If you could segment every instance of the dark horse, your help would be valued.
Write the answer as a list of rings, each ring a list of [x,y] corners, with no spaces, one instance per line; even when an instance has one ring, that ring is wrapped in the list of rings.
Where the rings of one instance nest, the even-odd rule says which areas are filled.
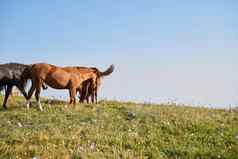
[[[3,103],[3,108],[5,109],[8,107],[6,106],[7,100],[12,91],[13,86],[15,86],[18,88],[25,98],[27,98],[27,95],[25,91],[25,87],[27,82],[27,80],[22,79],[22,76],[25,70],[26,71],[29,67],[29,65],[27,65],[16,63],[9,63],[5,64],[0,64],[0,88],[1,90],[5,88],[5,97]]]

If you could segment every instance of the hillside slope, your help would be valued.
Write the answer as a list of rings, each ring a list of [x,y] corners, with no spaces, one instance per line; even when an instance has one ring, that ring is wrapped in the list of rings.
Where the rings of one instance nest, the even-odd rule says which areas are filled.
[[[65,108],[66,103],[58,101],[51,101],[45,100],[43,103],[44,112],[39,112],[34,103],[28,112],[24,106],[25,100],[20,97],[11,97],[8,106],[9,110],[0,112],[0,158],[42,158],[66,158],[126,158],[130,159],[137,158],[159,158],[163,159],[178,158],[184,159],[185,158],[238,158],[238,113],[222,110],[166,105],[152,105],[128,103],[112,102],[103,101],[96,105],[77,104],[76,108]],[[0,97],[0,101],[2,104],[2,97]]]

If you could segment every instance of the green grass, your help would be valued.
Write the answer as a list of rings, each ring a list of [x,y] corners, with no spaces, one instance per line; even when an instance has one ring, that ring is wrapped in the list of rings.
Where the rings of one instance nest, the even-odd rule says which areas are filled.
[[[36,157],[41,159],[46,158],[78,159],[83,158],[89,158],[96,159],[100,158],[117,159],[121,158],[130,159],[147,159],[151,158],[166,159],[186,159],[221,158],[238,159],[238,112],[230,112],[225,110],[167,105],[157,105],[126,103],[103,101],[96,105],[77,104],[76,108],[66,108],[64,102],[50,102],[46,100],[43,104],[44,111],[40,112],[35,105],[28,110],[24,107],[25,100],[21,97],[11,97],[9,101],[7,111],[0,111],[0,158],[9,159],[21,158],[23,159]],[[0,97],[0,101],[2,104],[2,97]]]

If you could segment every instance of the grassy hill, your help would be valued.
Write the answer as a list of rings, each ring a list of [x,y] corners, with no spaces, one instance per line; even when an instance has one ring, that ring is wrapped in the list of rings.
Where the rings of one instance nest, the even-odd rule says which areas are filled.
[[[148,158],[168,159],[179,158],[184,159],[197,158],[195,159],[212,158],[221,158],[238,159],[238,112],[231,112],[223,110],[169,105],[152,105],[103,101],[96,105],[78,104],[74,109],[65,107],[66,102],[43,100],[44,113],[37,110],[35,104],[28,112],[24,106],[25,100],[21,97],[11,97],[8,105],[9,109],[6,111],[0,111],[0,158],[24,159],[29,158],[41,159],[48,158],[76,159],[83,158],[107,158],[150,159]],[[2,97],[0,97],[0,101],[2,104]]]

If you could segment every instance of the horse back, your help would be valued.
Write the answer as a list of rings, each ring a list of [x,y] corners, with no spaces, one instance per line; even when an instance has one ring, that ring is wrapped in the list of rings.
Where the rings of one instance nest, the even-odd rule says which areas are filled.
[[[66,71],[61,67],[60,67],[53,65],[45,63],[37,63],[32,66],[32,74],[33,78],[37,79],[37,81],[41,80],[45,82],[48,85],[53,88],[58,89],[62,89],[67,88],[72,79],[71,74]]]
[[[0,67],[0,80],[1,84],[3,82],[7,84],[7,83],[11,84],[10,83],[20,82],[21,81],[23,72],[30,66],[22,64],[16,63],[7,63],[5,64],[1,64]]]

